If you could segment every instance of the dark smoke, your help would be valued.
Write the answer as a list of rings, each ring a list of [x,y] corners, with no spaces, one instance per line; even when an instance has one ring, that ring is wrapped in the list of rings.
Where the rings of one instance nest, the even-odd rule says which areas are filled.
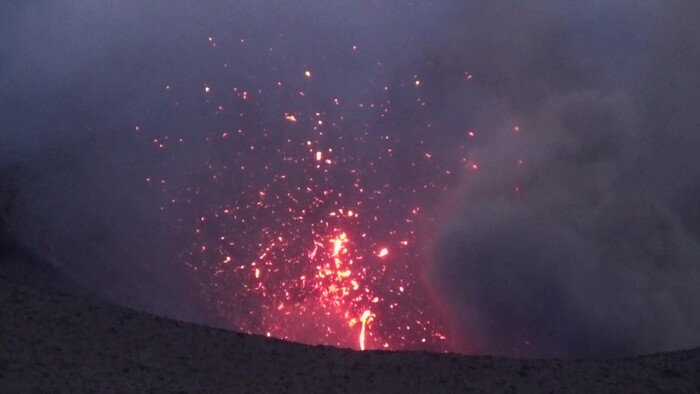
[[[700,3],[695,1],[621,2],[610,0],[585,2],[533,1],[357,2],[293,2],[120,2],[115,4],[7,2],[0,5],[0,200],[3,250],[22,250],[22,260],[48,261],[80,285],[120,303],[182,319],[220,324],[205,308],[208,295],[200,293],[190,273],[176,260],[186,237],[171,227],[173,220],[159,212],[164,196],[143,183],[143,175],[167,170],[174,185],[186,185],[201,176],[196,165],[212,153],[196,147],[164,168],[145,141],[133,135],[135,123],[146,129],[168,129],[172,136],[191,140],[203,129],[216,126],[204,108],[181,97],[183,111],[174,117],[162,99],[163,86],[177,81],[180,91],[198,91],[205,83],[229,85],[246,81],[252,86],[276,79],[289,80],[309,66],[322,75],[315,94],[325,100],[339,93],[348,100],[372,101],[373,87],[400,83],[420,74],[427,108],[416,112],[414,98],[392,89],[392,124],[397,142],[428,122],[436,156],[459,159],[453,149],[469,127],[479,133],[470,157],[480,168],[463,176],[455,193],[444,196],[435,210],[442,214],[433,245],[435,258],[426,279],[452,320],[451,340],[456,351],[522,356],[616,356],[676,349],[700,344],[700,113],[696,108],[700,100]],[[236,65],[225,75],[220,72],[222,58],[213,56],[205,41],[212,35],[224,49],[246,37],[246,55],[226,60]],[[339,51],[358,42],[365,56],[353,64],[345,63]],[[286,107],[260,111],[249,124],[276,118]],[[466,70],[475,76],[466,90],[460,82]],[[374,121],[358,122],[358,130],[372,128]]]
[[[460,347],[471,352],[526,356],[613,356],[676,349],[697,345],[700,338],[700,243],[699,231],[700,115],[692,108],[699,99],[700,78],[695,71],[700,64],[700,47],[693,44],[700,36],[700,6],[692,1],[622,6],[613,2],[594,2],[599,6],[567,7],[577,14],[560,14],[549,9],[528,6],[524,9],[487,7],[492,17],[468,26],[460,48],[479,46],[470,51],[487,75],[482,94],[495,100],[525,130],[517,135],[508,127],[472,154],[484,170],[479,176],[465,179],[435,250],[436,262],[430,273],[435,288],[454,314],[454,336],[461,339]],[[505,38],[489,37],[494,24],[508,32]],[[490,50],[498,53],[498,63],[491,63]],[[474,43],[470,37],[482,37],[486,42]]]

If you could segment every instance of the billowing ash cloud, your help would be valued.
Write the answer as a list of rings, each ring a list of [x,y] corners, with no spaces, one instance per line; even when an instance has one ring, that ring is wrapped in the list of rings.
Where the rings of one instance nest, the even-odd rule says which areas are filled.
[[[464,179],[460,191],[449,204],[449,217],[434,250],[436,262],[429,275],[440,298],[454,314],[454,335],[464,350],[482,353],[534,356],[608,356],[676,349],[696,345],[700,339],[700,245],[698,211],[700,207],[698,150],[700,146],[700,115],[690,107],[698,101],[699,76],[689,71],[700,65],[700,51],[691,43],[700,36],[697,5],[679,2],[674,6],[656,4],[659,8],[627,7],[584,12],[552,29],[551,21],[537,26],[527,13],[516,16],[502,14],[499,25],[517,25],[508,37],[519,44],[500,55],[513,61],[490,71],[491,84],[483,89],[488,96],[502,83],[497,100],[521,127],[519,133],[504,125],[490,141],[472,153],[482,172]],[[491,29],[477,24],[475,33]],[[488,51],[477,53],[488,59]]]
[[[164,86],[175,83],[173,93],[200,91],[205,84],[251,89],[274,80],[294,81],[308,66],[319,76],[308,101],[326,102],[339,95],[347,102],[381,102],[385,93],[391,105],[387,115],[348,120],[347,135],[365,132],[390,134],[396,159],[386,164],[371,186],[392,185],[426,175],[408,164],[423,158],[416,139],[430,144],[433,162],[478,164],[478,170],[453,171],[445,194],[422,203],[426,211],[440,218],[424,242],[433,248],[433,261],[426,265],[426,281],[452,325],[446,334],[454,351],[523,356],[609,356],[676,349],[700,344],[700,114],[696,107],[700,100],[700,4],[694,1],[648,2],[633,5],[603,0],[577,5],[552,0],[535,2],[451,1],[428,3],[312,1],[255,3],[251,2],[74,4],[5,4],[0,7],[0,167],[0,196],[5,234],[50,260],[82,285],[124,304],[187,320],[222,324],[204,308],[211,294],[200,294],[191,273],[177,260],[186,236],[172,228],[177,219],[159,211],[167,197],[143,183],[144,174],[168,173],[173,190],[203,177],[201,162],[228,154],[194,143],[176,157],[156,156],[145,138],[134,137],[134,124],[192,142],[205,130],[227,127],[211,116],[206,105],[184,94],[163,99]],[[296,111],[290,97],[268,95],[242,125],[274,124],[285,111]],[[348,62],[341,49],[358,43],[363,56]],[[468,128],[477,131],[465,156],[461,150]],[[224,50],[216,55],[206,41],[212,35]],[[419,75],[420,91],[407,90]],[[223,58],[233,66],[222,72]],[[371,154],[380,145],[366,144]],[[236,45],[236,56],[224,54]]]

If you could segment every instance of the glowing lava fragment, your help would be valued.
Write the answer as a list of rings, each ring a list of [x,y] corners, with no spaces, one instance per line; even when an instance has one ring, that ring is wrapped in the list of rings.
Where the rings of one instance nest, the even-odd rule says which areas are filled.
[[[364,351],[365,349],[365,340],[366,324],[372,320],[371,312],[369,310],[365,310],[363,314],[360,319],[362,324],[359,338],[359,342],[360,350]]]
[[[274,95],[252,77],[241,81],[249,90],[238,87],[219,91],[215,97],[209,84],[199,83],[189,94],[212,108],[211,119],[206,119],[192,149],[206,142],[207,152],[185,152],[189,145],[157,157],[162,174],[143,174],[149,184],[159,184],[172,205],[170,216],[178,229],[192,236],[177,257],[192,270],[217,315],[236,330],[295,341],[361,349],[382,348],[443,351],[447,345],[436,341],[441,324],[429,298],[425,296],[412,267],[430,263],[421,251],[424,245],[415,230],[434,220],[431,202],[439,190],[448,190],[454,179],[445,175],[470,167],[469,158],[452,163],[453,155],[441,155],[433,141],[418,135],[404,146],[394,145],[395,127],[374,129],[375,122],[387,116],[393,125],[388,101],[359,103],[366,110],[358,114],[354,104],[344,105],[344,90],[328,97],[273,79]],[[206,174],[178,187],[166,184],[173,160],[194,155],[202,161],[194,164]],[[177,138],[154,134],[152,126],[146,127],[134,120],[131,127],[147,135],[158,149],[169,148]],[[372,83],[364,88],[370,96],[383,97],[396,86]],[[387,183],[395,170],[411,172],[420,165],[420,177],[407,177],[399,183]],[[426,86],[417,74],[396,82],[418,90]],[[309,63],[302,63],[296,82],[312,84]],[[226,118],[216,115],[224,109],[236,111]],[[390,247],[398,248],[392,255],[391,264],[386,263]],[[273,120],[256,114],[277,113]],[[357,127],[364,129],[357,133],[342,132]],[[459,152],[457,157],[469,157],[467,152]],[[456,138],[465,139],[464,130]]]

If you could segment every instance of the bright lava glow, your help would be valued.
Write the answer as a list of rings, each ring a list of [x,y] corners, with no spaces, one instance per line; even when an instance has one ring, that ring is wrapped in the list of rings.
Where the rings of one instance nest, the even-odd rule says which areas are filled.
[[[417,72],[384,79],[381,62],[377,62],[377,75],[352,88],[363,95],[328,90],[334,85],[323,72],[313,75],[306,67],[313,62],[279,68],[279,72],[265,82],[254,71],[231,74],[227,62],[236,55],[222,38],[205,40],[227,74],[219,78],[207,77],[207,84],[180,90],[181,81],[165,81],[167,88],[159,90],[171,108],[172,124],[156,125],[133,119],[128,132],[152,145],[154,156],[144,160],[158,160],[155,173],[143,174],[146,184],[164,195],[161,211],[164,221],[176,228],[185,241],[179,256],[201,287],[210,309],[232,329],[295,341],[360,349],[446,350],[445,325],[421,276],[432,259],[426,252],[433,243],[431,230],[437,221],[436,196],[453,191],[462,177],[478,176],[489,171],[485,161],[482,170],[469,155],[470,144],[487,135],[487,130],[475,132],[468,123],[454,128],[454,144],[427,137],[439,126],[439,119],[420,119],[421,109],[431,105],[425,90],[432,80],[421,80]],[[262,53],[274,66],[288,63],[289,59],[266,47]],[[190,126],[186,105],[193,105],[205,118]],[[353,45],[352,59],[363,57],[365,51]],[[195,129],[177,132],[179,122]],[[193,166],[185,170],[172,164],[183,162]],[[412,113],[408,127],[403,117]],[[445,154],[446,145],[455,150]]]
[[[366,325],[372,320],[371,313],[369,310],[365,310],[367,311],[364,311],[360,319],[361,323],[361,331],[359,337],[359,344],[360,350],[364,351],[365,349],[365,337]]]

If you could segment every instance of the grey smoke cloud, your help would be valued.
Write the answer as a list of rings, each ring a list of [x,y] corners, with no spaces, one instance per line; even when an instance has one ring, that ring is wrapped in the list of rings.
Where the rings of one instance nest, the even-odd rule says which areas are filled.
[[[461,346],[472,352],[524,356],[612,356],[682,348],[697,345],[700,325],[699,303],[700,253],[697,213],[700,196],[696,187],[700,165],[690,157],[697,156],[699,116],[687,106],[697,101],[698,77],[684,71],[697,65],[700,55],[689,43],[698,37],[698,24],[685,16],[698,14],[698,6],[683,2],[651,8],[632,6],[600,27],[590,14],[575,18],[580,23],[587,20],[592,24],[579,29],[564,25],[558,38],[546,33],[547,27],[524,24],[516,35],[522,46],[505,53],[511,57],[523,52],[539,57],[537,70],[525,77],[533,64],[515,61],[502,73],[491,74],[494,86],[499,78],[515,78],[514,86],[523,78],[530,92],[506,90],[502,97],[503,105],[525,126],[519,136],[505,128],[472,154],[484,172],[464,180],[457,201],[435,246],[435,265],[429,273],[432,283],[455,316],[453,335],[461,340]],[[597,45],[616,60],[582,60],[566,51]],[[591,44],[585,41],[600,34],[600,30],[618,33],[608,41]],[[627,26],[646,26],[641,38],[623,34]],[[548,52],[537,49],[548,40],[553,45]]]
[[[546,123],[529,126],[537,129],[514,151],[523,156],[522,166],[499,168],[493,161],[507,157],[508,141],[498,140],[476,153],[485,158],[484,175],[465,184],[456,210],[436,246],[436,264],[432,273],[437,289],[444,289],[443,298],[454,306],[464,345],[479,352],[515,355],[578,356],[608,356],[686,347],[697,343],[698,311],[697,282],[700,277],[698,237],[687,229],[672,204],[650,190],[637,188],[634,177],[643,176],[633,165],[639,158],[637,127],[631,122],[628,102],[621,96],[603,97],[589,93],[576,93],[544,108]],[[513,185],[518,185],[519,191],[513,192]]]
[[[576,4],[552,1],[523,2],[449,1],[431,5],[413,2],[306,2],[113,3],[3,4],[0,19],[0,119],[0,166],[21,169],[21,176],[10,177],[17,195],[5,221],[12,234],[33,247],[73,277],[118,302],[175,317],[218,324],[203,308],[207,295],[199,294],[189,272],[176,261],[183,235],[170,228],[172,219],[157,212],[164,196],[143,184],[143,174],[163,170],[142,141],[123,134],[135,126],[169,129],[174,136],[190,139],[213,121],[197,103],[183,102],[184,111],[171,119],[162,98],[162,88],[176,80],[183,91],[247,80],[251,86],[311,68],[320,81],[316,87],[319,96],[372,101],[367,85],[393,85],[419,73],[427,107],[421,112],[398,90],[389,92],[399,129],[414,133],[412,125],[431,123],[430,137],[436,144],[436,156],[455,157],[455,131],[473,127],[479,133],[468,158],[479,164],[479,171],[464,173],[456,191],[434,208],[446,217],[431,236],[434,260],[425,278],[452,321],[450,339],[460,351],[531,356],[607,356],[675,349],[700,344],[700,189],[699,185],[700,116],[695,108],[700,100],[700,6],[694,1],[627,3],[603,0]],[[185,185],[201,176],[194,164],[223,153],[196,146],[169,164],[172,184]],[[252,51],[228,60],[236,64],[226,76],[205,42],[210,35],[229,48],[244,36]],[[362,42],[363,59],[348,65],[338,51]],[[274,107],[255,116],[267,120],[289,109]],[[466,90],[459,83],[466,70],[475,76]],[[274,47],[276,63],[261,48]]]

